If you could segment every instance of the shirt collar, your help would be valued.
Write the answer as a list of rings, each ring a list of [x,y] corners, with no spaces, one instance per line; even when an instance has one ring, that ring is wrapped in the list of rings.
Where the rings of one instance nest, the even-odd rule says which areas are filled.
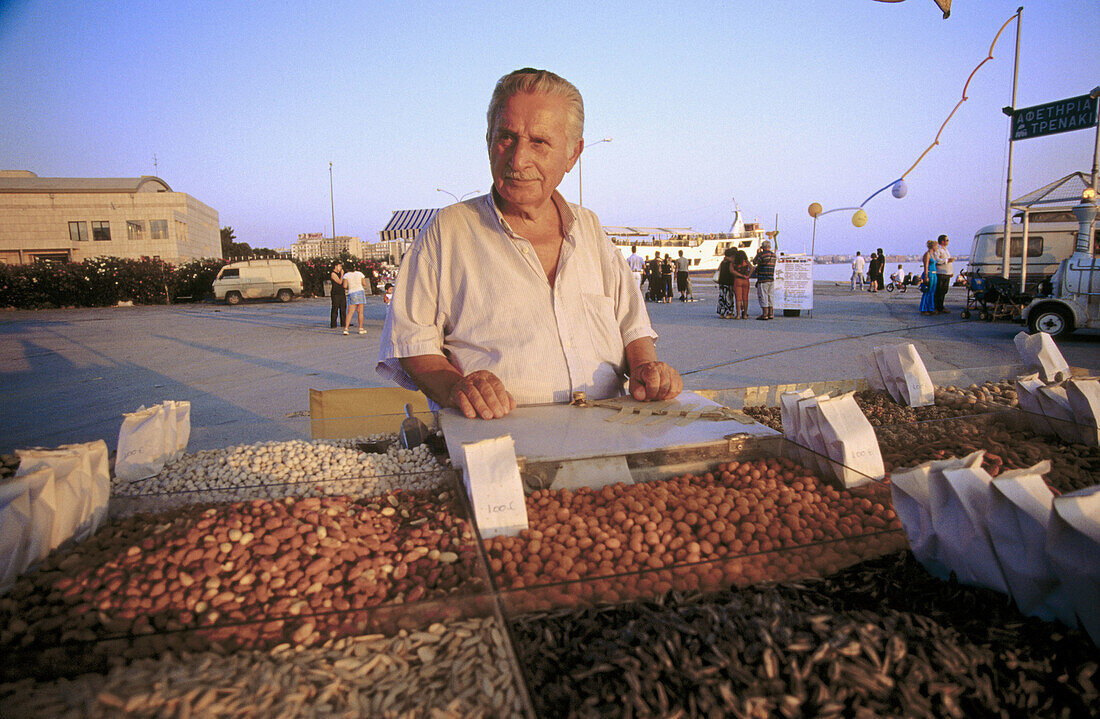
[[[555,189],[552,194],[551,199],[558,211],[562,221],[564,237],[570,237],[576,222],[576,217],[562,195]],[[485,197],[486,204],[491,208],[502,228],[514,240],[517,236],[507,223],[498,206],[499,198],[494,186]]]

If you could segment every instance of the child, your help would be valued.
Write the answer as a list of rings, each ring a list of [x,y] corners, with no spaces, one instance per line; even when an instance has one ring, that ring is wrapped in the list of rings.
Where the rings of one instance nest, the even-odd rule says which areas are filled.
[[[383,301],[385,305],[389,305],[391,303],[393,294],[393,284],[386,282],[384,288]]]

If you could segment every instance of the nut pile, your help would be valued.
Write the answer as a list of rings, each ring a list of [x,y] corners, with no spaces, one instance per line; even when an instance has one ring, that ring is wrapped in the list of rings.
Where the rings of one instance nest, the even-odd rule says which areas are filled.
[[[517,537],[495,537],[485,541],[490,567],[504,588],[516,589],[544,584],[674,567],[678,570],[638,577],[640,592],[667,589],[681,580],[698,581],[701,573],[708,585],[735,582],[748,570],[750,579],[761,579],[768,575],[755,576],[756,565],[738,561],[704,566],[695,572],[678,567],[716,559],[733,558],[785,548],[886,532],[895,540],[900,525],[890,505],[888,491],[880,485],[869,485],[857,491],[838,491],[789,459],[766,459],[723,463],[700,478],[689,474],[652,482],[608,485],[599,490],[538,490],[527,497],[528,528]],[[620,595],[594,598],[613,601],[622,597],[617,584],[610,582],[585,585],[576,591],[617,591]],[[802,561],[793,554],[788,561]]]
[[[533,701],[541,716],[569,717],[694,716],[770,717],[979,716],[1096,716],[1100,682],[1095,648],[1083,633],[1021,616],[1003,595],[935,580],[905,551],[859,564],[824,580],[737,589],[708,596],[668,594],[652,602],[534,614],[512,619],[512,633]]]
[[[4,479],[13,476],[18,468],[20,461],[18,455],[12,454],[0,454],[0,479]]]
[[[426,444],[407,450],[390,441],[395,435],[374,435],[356,439],[268,442],[190,453],[167,465],[157,476],[130,482],[112,478],[112,496],[134,496],[175,493],[178,500],[192,503],[228,501],[237,498],[272,498],[295,494],[310,496],[329,494],[374,495],[401,489],[433,489],[440,484],[443,470]],[[373,453],[359,451],[356,446],[366,441],[389,445],[385,452]]]
[[[336,716],[481,717],[522,715],[522,709],[501,628],[494,619],[476,619],[433,624],[422,631],[401,631],[394,636],[370,635],[331,640],[312,648],[281,646],[267,652],[245,651],[230,655],[207,653],[170,654],[127,664],[117,662],[107,674],[84,674],[75,679],[36,683],[30,679],[0,685],[0,714],[7,716],[78,717],[175,717],[194,716],[215,717],[331,715]]]
[[[855,400],[873,426],[882,426],[927,421],[996,411],[1017,406],[1016,395],[1013,383],[988,381],[980,385],[972,385],[966,388],[951,386],[935,388],[935,405],[926,407],[910,407],[898,404],[888,393],[876,390],[864,390],[855,393]],[[743,408],[744,412],[760,422],[778,431],[782,431],[781,411],[779,407],[750,406]]]
[[[266,500],[210,507],[194,506],[155,516],[139,515],[105,524],[94,537],[66,552],[53,552],[36,572],[21,577],[0,603],[0,652],[21,649],[48,662],[55,659],[51,650],[67,642],[122,637],[121,641],[93,643],[95,652],[133,657],[160,653],[176,642],[193,649],[208,648],[213,641],[224,647],[269,647],[285,640],[307,647],[329,637],[363,632],[365,609],[380,605],[467,594],[484,588],[477,569],[477,548],[471,525],[459,516],[452,489],[432,493],[402,491],[367,500],[342,497]],[[61,654],[79,662],[83,654],[62,649]]]
[[[900,425],[879,428],[876,433],[888,473],[899,467],[909,467],[929,460],[964,456],[980,449],[986,450],[982,466],[994,477],[1003,470],[1029,467],[1045,459],[1051,459],[1052,469],[1044,478],[1050,487],[1060,493],[1091,487],[1100,482],[1100,448],[1077,444],[1067,444],[1054,437],[1045,437],[1010,422],[1008,418],[992,415],[955,419],[916,425]]]

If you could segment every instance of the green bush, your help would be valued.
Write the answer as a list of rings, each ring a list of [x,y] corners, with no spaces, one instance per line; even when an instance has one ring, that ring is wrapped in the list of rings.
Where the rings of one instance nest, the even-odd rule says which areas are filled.
[[[82,306],[87,307],[113,306],[120,301],[131,301],[137,304],[162,304],[186,301],[202,301],[212,297],[212,282],[226,261],[222,259],[193,260],[177,267],[156,259],[142,258],[138,260],[113,257],[95,257],[76,264],[38,261],[30,265],[9,265],[0,263],[0,307],[23,309]],[[323,282],[327,280],[334,264],[339,260],[347,271],[357,269],[370,278],[373,272],[380,272],[381,264],[374,260],[365,260],[345,254],[339,258],[319,258],[303,261],[295,261],[303,277],[303,297],[323,296]]]

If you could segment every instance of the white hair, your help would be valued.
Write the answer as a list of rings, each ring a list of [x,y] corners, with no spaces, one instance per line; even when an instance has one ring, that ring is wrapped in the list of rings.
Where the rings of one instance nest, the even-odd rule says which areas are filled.
[[[583,137],[584,115],[583,100],[577,88],[563,78],[549,71],[524,68],[512,72],[499,79],[494,89],[487,114],[488,126],[486,136],[487,144],[491,145],[496,121],[505,103],[514,95],[526,93],[539,93],[563,97],[567,102],[566,132],[570,142],[579,142]]]

